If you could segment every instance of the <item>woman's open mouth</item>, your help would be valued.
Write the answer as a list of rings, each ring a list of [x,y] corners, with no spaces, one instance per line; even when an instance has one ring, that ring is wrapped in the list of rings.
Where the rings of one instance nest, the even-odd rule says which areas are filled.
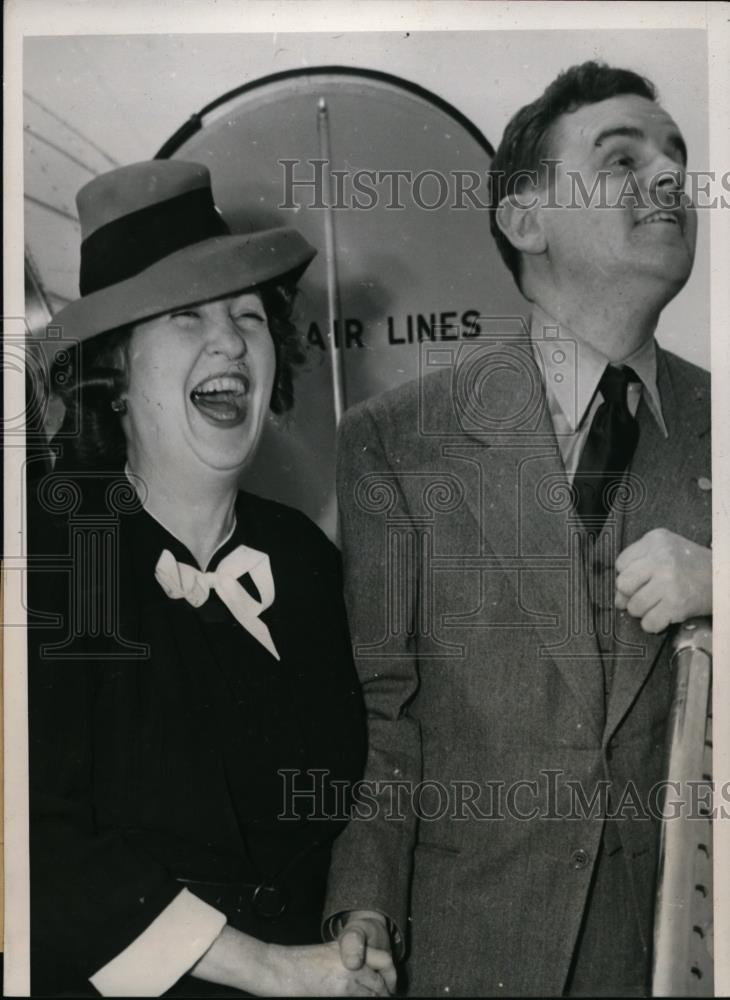
[[[248,396],[250,385],[248,377],[241,373],[211,376],[198,384],[190,393],[191,401],[201,415],[210,422],[217,425],[237,426],[245,420],[248,412]]]

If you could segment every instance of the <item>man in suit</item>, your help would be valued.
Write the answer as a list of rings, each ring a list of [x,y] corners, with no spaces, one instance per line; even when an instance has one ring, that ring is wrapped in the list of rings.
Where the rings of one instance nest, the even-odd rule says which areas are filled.
[[[707,373],[659,348],[653,336],[662,309],[682,288],[692,270],[696,217],[683,194],[687,152],[677,125],[657,102],[652,84],[633,73],[588,62],[562,73],[540,98],[513,116],[494,159],[492,229],[506,262],[533,309],[529,325],[482,321],[482,335],[452,352],[431,354],[442,370],[353,408],[342,421],[338,483],[350,624],[368,711],[370,740],[367,798],[338,842],[330,876],[326,927],[340,938],[342,960],[352,968],[366,960],[368,946],[390,944],[411,995],[645,995],[649,985],[661,781],[664,777],[666,725],[672,684],[668,663],[670,625],[711,611],[709,379]]]

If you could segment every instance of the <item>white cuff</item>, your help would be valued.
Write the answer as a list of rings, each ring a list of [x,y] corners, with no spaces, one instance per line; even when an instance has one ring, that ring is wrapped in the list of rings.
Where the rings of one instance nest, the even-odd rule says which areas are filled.
[[[226,923],[226,916],[203,901],[185,888],[172,901],[134,941],[90,978],[92,985],[104,996],[159,996],[172,987],[207,951],[218,936]]]

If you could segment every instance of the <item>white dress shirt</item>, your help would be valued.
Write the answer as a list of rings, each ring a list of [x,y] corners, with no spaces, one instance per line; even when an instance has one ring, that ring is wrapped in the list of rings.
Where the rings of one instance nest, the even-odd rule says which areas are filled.
[[[593,346],[579,339],[536,305],[532,314],[530,333],[534,356],[542,375],[548,408],[567,475],[572,483],[596,410],[604,400],[598,386],[609,359]],[[630,413],[635,416],[643,396],[664,437],[668,437],[657,384],[656,341],[652,338],[620,363],[632,368],[641,382],[628,385],[627,403]]]

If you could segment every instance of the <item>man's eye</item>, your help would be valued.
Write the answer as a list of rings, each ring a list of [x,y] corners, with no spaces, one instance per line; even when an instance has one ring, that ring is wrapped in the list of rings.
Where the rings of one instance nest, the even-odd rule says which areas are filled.
[[[171,315],[173,319],[198,319],[198,314],[196,310],[181,310],[173,313]]]
[[[635,164],[634,158],[627,154],[617,154],[609,160],[609,165],[629,169],[631,169]]]

